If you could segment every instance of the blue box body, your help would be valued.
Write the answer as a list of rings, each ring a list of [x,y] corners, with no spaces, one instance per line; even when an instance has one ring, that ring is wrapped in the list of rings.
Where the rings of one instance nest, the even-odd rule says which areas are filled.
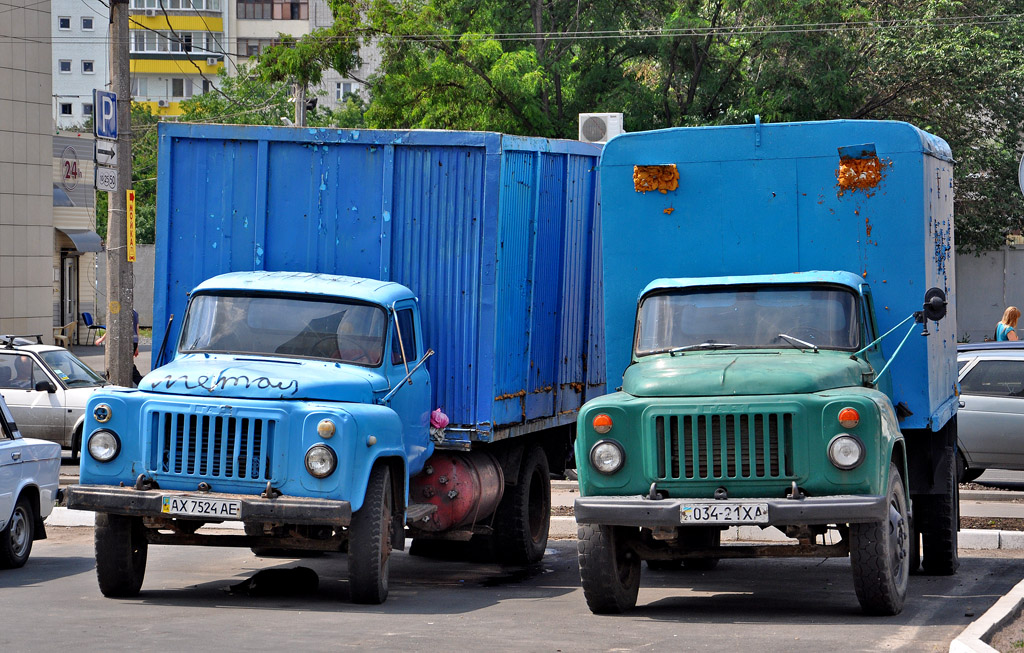
[[[427,364],[432,377],[433,404],[450,417],[449,438],[488,441],[572,422],[581,403],[605,392],[597,169],[600,147],[580,143],[475,132],[310,129],[160,123],[154,321],[155,363],[172,358],[189,292],[201,281],[224,272],[257,270],[308,271],[397,281],[418,294],[426,343],[438,353]]]
[[[911,335],[890,368],[894,402],[905,402],[913,413],[900,427],[939,429],[955,413],[956,355],[952,159],[947,143],[906,123],[871,121],[827,121],[817,122],[672,129],[621,135],[608,142],[601,156],[602,220],[607,378],[610,387],[618,386],[630,361],[637,299],[646,284],[657,278],[770,274],[819,270],[850,271],[870,283],[880,334],[888,331],[921,307],[926,289],[936,286],[946,292],[950,310],[941,322],[928,324],[931,337]],[[885,166],[880,184],[869,191],[839,192],[837,177],[841,148],[875,152]],[[634,190],[633,166],[675,164],[679,172],[679,189],[665,193]],[[883,341],[884,352],[890,356],[904,335],[906,326]]]

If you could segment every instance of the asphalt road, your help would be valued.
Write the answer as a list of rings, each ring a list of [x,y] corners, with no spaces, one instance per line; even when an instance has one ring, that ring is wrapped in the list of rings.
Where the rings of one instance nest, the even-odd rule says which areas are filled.
[[[578,651],[583,650],[731,651],[755,648],[765,651],[946,651],[950,641],[1019,580],[1022,552],[990,552],[964,557],[960,573],[952,577],[913,576],[905,612],[894,618],[870,618],[861,614],[853,591],[848,560],[726,560],[713,572],[644,572],[638,608],[625,616],[594,616],[588,610],[580,587],[574,540],[553,541],[544,560],[536,566],[508,568],[487,564],[430,560],[399,553],[393,558],[391,597],[383,606],[360,606],[349,603],[345,558],[339,555],[303,560],[256,558],[248,550],[152,546],[148,574],[138,599],[106,600],[98,591],[94,573],[92,528],[51,528],[50,539],[38,542],[25,568],[0,572],[3,621],[0,630],[0,651],[215,650],[231,651],[368,649],[401,651],[476,650]],[[228,589],[262,569],[298,566],[315,569],[320,587],[306,596],[289,596],[276,591],[261,597]]]

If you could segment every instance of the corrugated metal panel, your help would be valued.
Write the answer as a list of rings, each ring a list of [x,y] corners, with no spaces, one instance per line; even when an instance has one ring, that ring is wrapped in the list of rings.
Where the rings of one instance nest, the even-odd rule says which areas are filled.
[[[398,132],[161,124],[160,165],[158,203],[155,337],[160,343],[168,315],[183,316],[188,291],[202,280],[223,272],[245,270],[297,270],[365,276],[402,282],[420,296],[425,343],[438,353],[429,361],[435,405],[446,411],[454,425],[475,431],[479,440],[570,422],[582,400],[579,387],[603,387],[603,370],[596,376],[585,360],[603,345],[594,330],[595,302],[602,298],[594,289],[595,257],[597,148],[579,143],[468,132]],[[180,325],[173,326],[165,352],[171,351]]]

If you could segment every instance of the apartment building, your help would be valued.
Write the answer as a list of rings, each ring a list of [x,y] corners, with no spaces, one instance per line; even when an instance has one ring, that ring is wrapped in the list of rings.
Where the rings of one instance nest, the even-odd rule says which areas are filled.
[[[320,105],[334,109],[344,102],[348,94],[357,94],[368,100],[368,90],[365,82],[380,66],[380,50],[372,45],[361,47],[359,54],[363,64],[356,70],[344,75],[332,69],[324,71],[322,84],[315,92],[319,98]],[[314,29],[333,25],[334,18],[326,0],[312,0],[311,20]]]
[[[92,116],[93,107],[92,89],[108,89],[110,80],[109,66],[110,46],[108,37],[109,31],[109,8],[98,0],[51,0],[52,72],[53,102],[53,120],[57,129],[73,129],[83,127]]]

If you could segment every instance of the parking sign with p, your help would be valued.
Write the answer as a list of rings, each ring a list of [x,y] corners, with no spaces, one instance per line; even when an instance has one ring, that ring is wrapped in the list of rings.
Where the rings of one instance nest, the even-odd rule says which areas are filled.
[[[97,138],[117,140],[117,93],[94,89],[94,133]]]

